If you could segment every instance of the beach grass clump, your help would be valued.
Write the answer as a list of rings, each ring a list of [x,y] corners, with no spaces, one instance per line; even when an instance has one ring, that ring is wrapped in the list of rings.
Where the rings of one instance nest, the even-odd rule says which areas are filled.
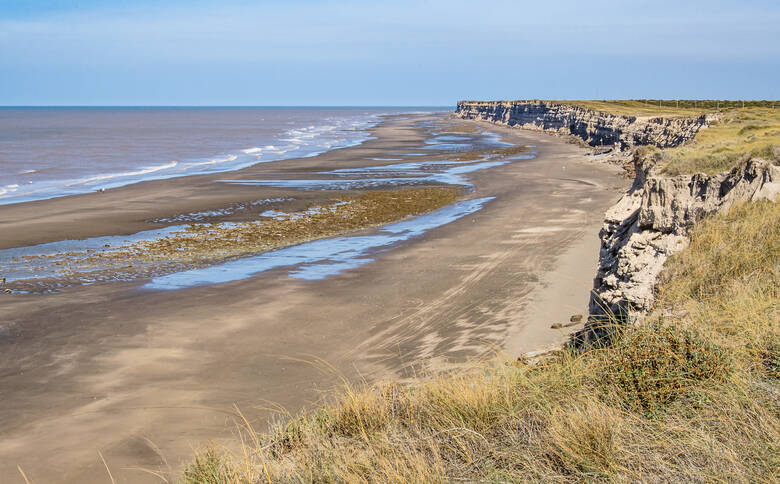
[[[195,483],[228,484],[238,482],[242,477],[235,467],[235,463],[228,459],[216,449],[213,445],[209,445],[201,450],[189,464],[184,469],[181,480],[185,483]]]
[[[266,434],[258,434],[246,428],[237,446],[216,450],[209,446],[181,478],[184,483],[334,482],[777,482],[780,478],[780,382],[777,378],[778,358],[780,209],[776,203],[760,202],[734,206],[727,214],[713,216],[694,230],[691,246],[669,260],[658,293],[658,305],[646,326],[626,328],[611,345],[582,353],[561,349],[527,360],[489,359],[447,371],[420,376],[409,383],[346,384],[316,409],[277,421]]]

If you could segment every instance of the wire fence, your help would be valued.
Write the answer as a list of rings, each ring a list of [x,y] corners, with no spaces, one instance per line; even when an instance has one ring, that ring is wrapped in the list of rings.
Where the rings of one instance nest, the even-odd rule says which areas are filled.
[[[773,100],[679,100],[657,99],[637,99],[630,101],[640,102],[650,106],[682,108],[714,110],[739,108],[758,107],[774,108],[780,104],[780,102]]]
[[[629,99],[627,100],[595,100],[598,102],[618,105],[630,103],[642,103],[648,107],[686,109],[713,110],[722,110],[726,109],[759,107],[770,108],[774,109],[780,107],[780,101],[776,100],[718,100],[704,99],[700,100],[682,99],[677,100],[673,99]],[[532,103],[547,102],[560,103],[564,104],[568,102],[576,104],[578,102],[591,102],[591,100],[573,100],[569,101],[563,100],[523,99],[525,100],[495,101],[484,101],[470,100],[459,101],[459,103],[501,103],[505,102],[518,103]]]

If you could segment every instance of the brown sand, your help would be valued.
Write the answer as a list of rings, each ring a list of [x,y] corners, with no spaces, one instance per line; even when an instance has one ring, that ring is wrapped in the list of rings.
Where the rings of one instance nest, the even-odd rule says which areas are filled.
[[[584,310],[597,256],[597,232],[604,212],[625,185],[612,168],[587,162],[581,149],[545,135],[492,127],[512,142],[536,144],[537,158],[474,173],[475,196],[497,196],[484,209],[381,254],[375,262],[322,281],[310,282],[289,278],[286,272],[272,271],[242,281],[171,292],[140,291],[136,282],[70,288],[53,295],[1,299],[0,374],[0,482],[23,482],[15,466],[20,465],[34,482],[109,482],[98,452],[102,452],[117,482],[160,482],[156,477],[130,467],[177,470],[192,448],[209,438],[221,443],[231,438],[236,404],[258,429],[271,416],[266,399],[293,411],[316,402],[340,378],[308,362],[320,357],[349,379],[403,376],[424,361],[438,367],[501,348],[511,355],[559,342],[565,335],[549,326]],[[288,195],[290,191],[253,187],[214,186],[212,177],[192,177],[140,184],[96,194],[2,207],[0,248],[74,237],[135,232],[149,227],[143,220],[250,200]],[[251,177],[261,173],[366,165],[365,156],[389,157],[401,147],[418,145],[423,134],[404,121],[394,121],[378,127],[375,141],[312,158],[261,165],[217,178]],[[297,191],[294,195],[315,198],[324,195]]]

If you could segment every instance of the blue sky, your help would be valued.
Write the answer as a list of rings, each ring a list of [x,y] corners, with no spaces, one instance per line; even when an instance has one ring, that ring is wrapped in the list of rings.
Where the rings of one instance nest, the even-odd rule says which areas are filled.
[[[685,98],[776,99],[780,97],[780,3],[776,1],[625,1],[415,0],[161,1],[128,1],[0,0],[0,105],[453,105],[459,99],[566,98],[608,99],[623,98]]]

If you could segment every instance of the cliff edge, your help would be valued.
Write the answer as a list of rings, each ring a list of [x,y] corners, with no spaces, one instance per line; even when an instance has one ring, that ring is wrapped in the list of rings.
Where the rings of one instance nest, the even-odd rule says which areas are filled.
[[[513,127],[551,132],[579,137],[591,146],[615,146],[620,150],[637,146],[651,145],[663,148],[677,146],[693,138],[699,130],[705,127],[716,118],[717,114],[703,114],[692,118],[678,117],[648,116],[643,117],[615,114],[593,110],[574,105],[545,101],[458,101],[455,115],[464,119],[484,120]]]
[[[712,176],[699,174],[668,177],[656,172],[658,153],[653,156],[635,155],[635,180],[628,192],[607,211],[600,235],[601,245],[598,268],[589,304],[589,319],[582,336],[587,340],[598,334],[598,327],[617,318],[621,322],[631,323],[639,320],[651,309],[654,298],[653,288],[666,259],[688,246],[690,229],[705,216],[727,210],[739,201],[775,200],[780,192],[780,168],[771,161],[751,158],[729,172]]]
[[[641,320],[652,307],[656,280],[667,258],[688,246],[689,232],[693,225],[707,215],[727,210],[737,202],[765,199],[775,200],[780,192],[780,169],[774,161],[748,155],[731,171],[715,175],[698,174],[671,176],[663,175],[658,168],[664,152],[648,150],[633,150],[634,177],[631,188],[607,211],[600,235],[601,245],[598,267],[589,303],[589,316],[585,327],[573,337],[576,343],[588,343],[598,338],[616,320],[622,323],[633,323]],[[546,101],[462,101],[457,104],[456,116],[466,119],[476,119],[519,128],[576,136],[591,146],[613,146],[619,149],[653,146],[661,148],[675,147],[693,139],[697,133],[719,117],[716,113],[703,114],[692,117],[637,117],[597,111],[578,106]]]

